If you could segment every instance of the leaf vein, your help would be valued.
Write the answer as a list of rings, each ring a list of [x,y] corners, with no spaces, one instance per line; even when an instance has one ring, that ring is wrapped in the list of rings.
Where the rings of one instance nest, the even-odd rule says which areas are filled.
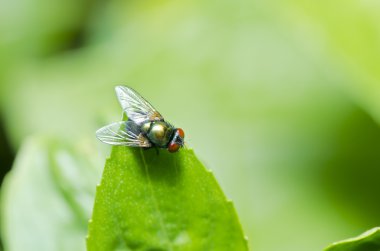
[[[168,235],[167,230],[164,223],[161,211],[158,204],[157,200],[155,196],[153,186],[150,177],[147,163],[146,162],[145,157],[142,151],[142,149],[140,149],[140,153],[143,163],[147,178],[148,182],[149,189],[151,193],[153,202],[157,212],[158,212],[158,217],[161,228],[165,235],[168,241],[169,247],[170,245],[170,250],[173,250],[173,248],[171,244],[171,242]]]

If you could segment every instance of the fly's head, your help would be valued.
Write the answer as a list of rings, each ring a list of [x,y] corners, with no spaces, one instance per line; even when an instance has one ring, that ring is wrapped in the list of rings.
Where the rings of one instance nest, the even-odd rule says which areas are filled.
[[[172,153],[175,152],[177,152],[182,146],[183,148],[184,142],[184,131],[180,128],[176,128],[175,131],[174,135],[172,139],[169,143],[168,147],[168,151]]]

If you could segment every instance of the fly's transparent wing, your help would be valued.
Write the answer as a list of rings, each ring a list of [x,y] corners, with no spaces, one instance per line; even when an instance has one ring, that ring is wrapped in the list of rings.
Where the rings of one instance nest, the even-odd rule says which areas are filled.
[[[155,108],[133,89],[125,86],[116,86],[115,89],[119,102],[127,115],[129,120],[134,121],[137,125],[141,125],[144,121],[164,120],[162,116],[159,112],[157,112]]]
[[[96,131],[96,135],[99,140],[105,143],[112,145],[121,145],[135,147],[151,147],[151,144],[148,139],[143,136],[138,130],[130,130],[130,128],[138,128],[129,126],[130,121],[122,121],[120,122],[116,122],[101,128]]]

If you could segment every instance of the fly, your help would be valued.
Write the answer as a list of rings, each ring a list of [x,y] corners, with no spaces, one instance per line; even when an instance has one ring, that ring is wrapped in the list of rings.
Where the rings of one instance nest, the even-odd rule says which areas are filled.
[[[122,108],[128,117],[127,121],[116,122],[101,128],[97,130],[96,135],[99,140],[110,145],[121,145],[133,147],[150,148],[155,147],[167,149],[171,153],[177,152],[180,148],[184,146],[184,132],[181,128],[177,128],[165,121],[163,117],[154,107],[132,88],[124,86],[116,86],[115,89],[117,97]]]

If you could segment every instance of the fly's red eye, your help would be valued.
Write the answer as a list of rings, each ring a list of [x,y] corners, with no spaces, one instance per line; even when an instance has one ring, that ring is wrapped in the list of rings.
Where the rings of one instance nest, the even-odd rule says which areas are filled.
[[[177,128],[178,135],[183,139],[185,135],[184,136],[184,132],[181,128]]]
[[[180,145],[176,143],[170,143],[168,147],[168,151],[172,153],[178,151],[180,147]]]

